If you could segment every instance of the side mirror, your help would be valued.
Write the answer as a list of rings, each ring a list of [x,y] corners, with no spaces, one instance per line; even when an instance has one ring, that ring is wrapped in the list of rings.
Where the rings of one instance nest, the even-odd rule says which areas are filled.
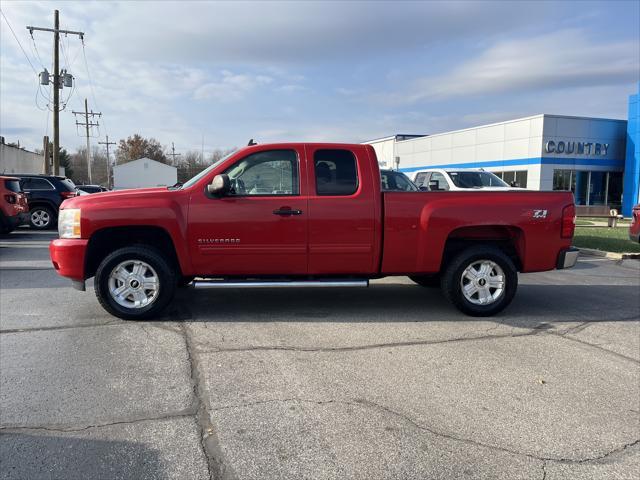
[[[429,191],[429,188],[425,186],[421,185],[420,187],[419,185],[419,190],[422,191]]]
[[[514,181],[512,182],[510,182],[510,186],[516,188],[520,188],[520,184],[518,182]]]
[[[229,192],[231,188],[231,185],[229,177],[227,174],[219,174],[214,177],[211,183],[207,186],[207,190],[210,194],[218,196],[223,196]]]
[[[430,181],[429,182],[429,190],[432,191],[436,191],[440,190],[439,180],[432,180]]]

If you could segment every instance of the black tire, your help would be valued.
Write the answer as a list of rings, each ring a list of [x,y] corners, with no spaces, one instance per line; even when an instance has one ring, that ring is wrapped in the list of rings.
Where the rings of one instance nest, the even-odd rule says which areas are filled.
[[[177,286],[177,276],[172,266],[163,257],[162,253],[150,246],[133,246],[119,249],[113,252],[103,259],[96,272],[94,286],[96,295],[100,303],[106,311],[115,316],[127,320],[143,320],[157,318],[172,300]],[[138,308],[128,308],[116,302],[109,290],[109,278],[111,273],[117,265],[128,260],[139,260],[146,263],[154,269],[158,278],[158,289],[156,298],[146,306]]]
[[[44,206],[35,206],[30,209],[29,216],[29,224],[32,229],[40,230],[44,230],[52,228],[56,224],[55,219],[55,215],[53,211],[50,207]],[[37,219],[46,219],[48,220],[44,223]]]
[[[417,284],[423,287],[430,288],[439,288],[441,283],[440,275],[421,275],[419,276],[409,276],[410,279]]]
[[[454,306],[467,315],[479,317],[491,316],[501,311],[510,304],[517,290],[518,279],[517,270],[510,258],[499,249],[489,245],[480,245],[465,249],[452,259],[445,268],[441,281],[441,287],[445,296]],[[462,292],[462,277],[465,269],[473,264],[484,260],[488,260],[498,265],[504,273],[504,285],[502,293],[491,303],[484,305],[479,305],[468,300]]]

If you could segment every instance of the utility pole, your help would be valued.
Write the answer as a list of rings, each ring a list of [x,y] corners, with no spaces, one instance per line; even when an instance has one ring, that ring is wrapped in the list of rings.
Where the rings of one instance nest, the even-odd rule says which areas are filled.
[[[26,27],[33,36],[33,31],[40,31],[53,32],[54,36],[54,61],[53,84],[54,89],[53,100],[53,174],[58,176],[59,172],[59,89],[63,87],[61,80],[59,69],[59,43],[60,33],[76,35],[83,41],[84,36],[84,32],[65,30],[59,30],[59,10],[54,10],[54,29],[29,26]]]
[[[174,142],[172,142],[172,149],[171,147],[172,153],[168,155],[172,156],[173,162],[174,167],[176,163],[176,157],[182,155],[179,153],[175,153],[175,149]]]
[[[90,127],[99,126],[99,124],[97,121],[94,123],[89,121],[89,116],[93,117],[96,116],[100,117],[102,114],[99,112],[88,111],[88,103],[86,97],[84,103],[85,107],[85,111],[81,112],[71,111],[75,115],[84,115],[85,119],[85,123],[76,121],[76,126],[85,126],[86,132],[87,154],[88,176],[88,180],[90,185],[92,183],[91,164],[90,139]]]
[[[117,143],[115,142],[109,142],[109,138],[107,134],[106,137],[106,142],[98,142],[98,144],[106,145],[107,159],[107,188],[111,188],[111,165],[109,151],[109,145],[114,145]]]

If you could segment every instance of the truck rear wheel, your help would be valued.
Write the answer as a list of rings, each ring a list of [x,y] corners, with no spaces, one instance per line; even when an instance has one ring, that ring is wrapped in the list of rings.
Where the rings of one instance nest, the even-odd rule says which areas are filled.
[[[109,313],[120,318],[130,320],[141,320],[157,317],[173,298],[176,289],[177,281],[176,275],[170,265],[155,248],[144,246],[134,246],[119,249],[108,255],[100,264],[96,272],[95,282],[95,292],[100,303]]]
[[[491,316],[501,311],[511,303],[517,289],[518,278],[516,269],[510,258],[500,250],[491,246],[475,246],[464,250],[451,260],[446,267],[441,280],[441,288],[446,298],[463,313],[472,316]]]

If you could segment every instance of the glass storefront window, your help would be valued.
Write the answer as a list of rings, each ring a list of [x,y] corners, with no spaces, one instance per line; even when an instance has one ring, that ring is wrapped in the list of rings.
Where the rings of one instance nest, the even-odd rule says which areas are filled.
[[[604,205],[606,200],[607,178],[607,172],[599,172],[594,171],[590,172],[589,189],[589,205]]]
[[[622,207],[623,178],[623,172],[609,172],[608,190],[607,199],[607,204],[612,208],[614,208],[620,211]]]
[[[574,196],[576,205],[587,205],[588,196],[589,188],[589,171],[576,171],[572,173],[575,178],[575,183]]]
[[[515,181],[519,187],[526,188],[527,184],[528,170],[523,170],[521,171],[508,171],[492,172],[497,176],[510,185]]]
[[[622,180],[623,176],[622,172],[578,171],[558,169],[554,170],[553,181],[553,190],[569,190],[574,193],[575,203],[578,205],[606,205],[619,210],[621,206],[622,186]]]

